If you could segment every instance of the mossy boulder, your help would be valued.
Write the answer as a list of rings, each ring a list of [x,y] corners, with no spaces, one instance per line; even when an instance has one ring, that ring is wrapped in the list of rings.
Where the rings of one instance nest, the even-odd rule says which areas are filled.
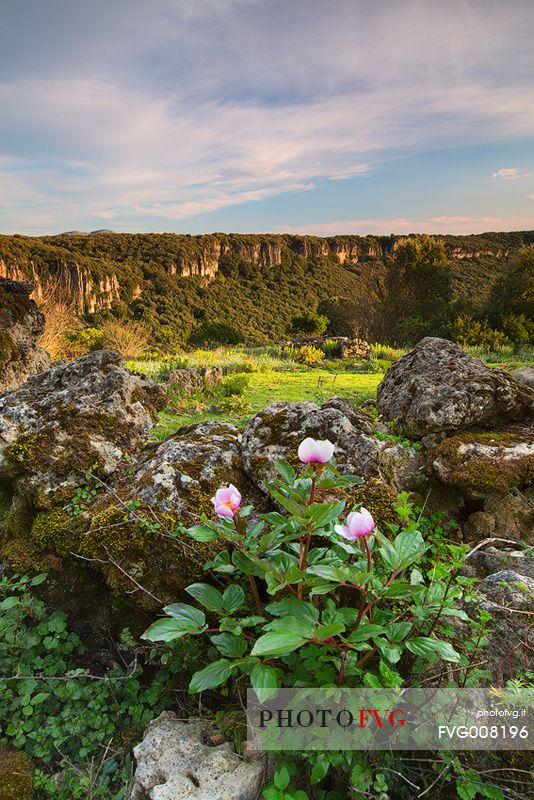
[[[25,554],[41,566],[54,559],[65,567],[72,562],[83,563],[103,576],[110,596],[129,594],[133,606],[150,611],[177,597],[187,585],[202,577],[204,563],[212,558],[217,545],[197,543],[182,532],[183,528],[195,524],[201,513],[214,514],[211,499],[217,488],[231,482],[237,485],[246,499],[262,502],[263,498],[242,470],[240,451],[241,434],[234,426],[224,423],[210,422],[184,428],[164,442],[147,444],[132,461],[123,463],[107,483],[93,482],[98,492],[89,499],[41,510],[37,514],[11,510],[6,523],[8,530],[0,554],[16,567],[21,566]]]
[[[34,770],[33,762],[29,756],[23,752],[19,751],[14,751],[0,746],[0,800],[33,800],[34,796],[33,784]]]
[[[504,495],[514,489],[529,486],[534,480],[534,435],[527,431],[523,432],[518,430],[509,432],[475,433],[461,433],[444,440],[429,451],[429,461],[433,470],[442,482],[457,488],[467,498],[478,499],[496,495]]]
[[[36,344],[43,330],[44,318],[30,296],[33,287],[29,284],[12,281],[0,277],[0,392],[19,386],[31,375],[45,370],[51,362],[47,353]]]
[[[267,483],[277,476],[275,460],[284,459],[296,465],[300,464],[297,453],[300,442],[307,437],[331,440],[335,445],[335,455],[339,469],[344,472],[359,475],[367,479],[383,473],[387,475],[387,482],[398,491],[406,489],[417,489],[423,476],[424,460],[414,449],[393,441],[375,438],[376,426],[372,418],[364,411],[353,407],[345,398],[331,398],[320,406],[310,402],[275,402],[253,417],[243,434],[242,453],[244,466],[248,474],[260,488],[265,489]]]
[[[489,368],[480,360],[469,355],[456,344],[436,337],[426,337],[420,341],[414,349],[389,368],[378,388],[377,407],[384,420],[395,420],[401,429],[414,438],[420,438],[437,433],[448,433],[473,428],[491,429],[513,421],[534,420],[534,389],[519,383],[503,370]]]
[[[149,379],[129,373],[117,352],[101,350],[67,364],[59,363],[46,372],[30,378],[24,386],[0,396],[0,483],[11,484],[12,494],[36,509],[47,509],[67,502],[84,474],[89,471],[107,479],[123,461],[132,457],[146,441],[156,411],[164,405],[164,391]]]

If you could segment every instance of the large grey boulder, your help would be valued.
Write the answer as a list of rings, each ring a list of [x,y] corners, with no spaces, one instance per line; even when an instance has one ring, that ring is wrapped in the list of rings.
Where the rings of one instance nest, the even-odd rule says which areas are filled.
[[[209,747],[206,742],[210,726],[206,720],[194,719],[184,722],[178,719],[174,713],[164,712],[148,726],[143,740],[134,750],[137,766],[134,776],[129,800],[253,800],[257,798],[264,771],[264,761],[262,755],[255,755],[248,759],[240,757],[232,750],[229,742]]]
[[[518,382],[526,386],[530,387],[534,389],[534,366],[525,366],[512,371],[511,374],[514,379]]]
[[[0,277],[0,392],[15,388],[23,383],[29,376],[47,369],[51,360],[47,352],[38,346],[37,342],[44,329],[44,318],[30,296],[33,287],[29,284],[4,279]]]
[[[468,433],[459,434],[449,437],[429,451],[429,460],[435,473],[442,482],[459,489],[464,496],[473,499],[488,497],[496,494],[503,495],[514,489],[528,486],[534,479],[534,433],[517,430],[506,432]]]
[[[144,444],[154,415],[164,403],[165,396],[163,390],[147,378],[132,374],[127,370],[118,354],[112,351],[100,350],[70,363],[58,363],[46,372],[33,376],[22,387],[0,396],[0,482],[12,485],[15,494],[23,495],[26,503],[36,508],[46,508],[67,500],[85,472],[92,471],[103,477],[111,475],[125,458],[130,456]]]
[[[276,460],[284,459],[295,465],[300,464],[297,453],[300,442],[307,437],[330,440],[336,445],[334,454],[339,469],[345,473],[354,474],[367,478],[380,474],[398,491],[419,486],[424,479],[424,458],[413,449],[387,439],[383,440],[375,438],[376,428],[371,418],[364,412],[354,408],[344,398],[334,397],[319,406],[308,401],[291,403],[282,401],[273,403],[254,416],[243,433],[242,446],[242,457],[245,470],[256,484],[263,490],[269,481],[278,476],[275,467]]]
[[[514,421],[534,419],[534,389],[520,384],[503,370],[489,368],[481,361],[469,355],[457,345],[441,338],[427,337],[420,341],[414,349],[390,367],[378,388],[377,409],[384,419],[397,422],[407,434],[418,438],[437,433],[448,433],[475,427],[486,429]]]

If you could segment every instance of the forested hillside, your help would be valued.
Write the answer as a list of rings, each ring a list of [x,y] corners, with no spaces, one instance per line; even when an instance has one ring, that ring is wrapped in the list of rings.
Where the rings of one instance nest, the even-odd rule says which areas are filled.
[[[358,333],[368,337],[408,341],[428,333],[442,333],[460,316],[488,318],[493,325],[499,325],[505,315],[532,315],[528,298],[533,262],[524,248],[534,244],[534,232],[493,233],[471,236],[419,237],[373,237],[341,236],[328,238],[282,235],[236,235],[120,234],[101,232],[90,234],[73,233],[50,237],[0,236],[0,275],[34,282],[37,301],[51,282],[61,287],[87,322],[97,325],[107,316],[142,320],[157,336],[161,344],[176,345],[182,343],[203,324],[223,322],[253,344],[284,338],[293,318],[310,311],[327,315],[331,334]],[[506,285],[506,297],[496,302],[495,285]]]

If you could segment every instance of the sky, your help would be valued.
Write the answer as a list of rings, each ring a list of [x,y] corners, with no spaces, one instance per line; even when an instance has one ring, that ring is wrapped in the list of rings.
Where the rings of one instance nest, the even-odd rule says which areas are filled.
[[[534,3],[525,0],[246,0],[0,0],[0,232],[36,235],[103,228],[131,232],[284,232],[320,235],[419,232],[452,233],[534,229]]]

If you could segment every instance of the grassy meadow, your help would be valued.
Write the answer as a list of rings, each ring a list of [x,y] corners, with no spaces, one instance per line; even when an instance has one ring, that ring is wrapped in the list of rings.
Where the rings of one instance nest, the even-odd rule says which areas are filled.
[[[199,349],[162,358],[127,359],[128,368],[164,382],[172,370],[188,367],[218,366],[224,371],[222,383],[195,394],[187,396],[181,394],[169,383],[169,404],[160,414],[159,421],[153,430],[154,439],[163,440],[184,426],[209,420],[227,421],[241,427],[253,415],[274,401],[311,401],[319,404],[333,395],[343,395],[355,405],[376,397],[376,390],[386,370],[408,350],[375,343],[371,356],[357,362],[326,358],[313,365],[302,364],[284,355],[281,347],[248,348],[244,347],[220,347],[213,349]],[[489,366],[510,370],[534,361],[533,348],[514,349],[507,347],[494,351],[485,351],[480,348],[468,348],[471,354],[485,361]]]

